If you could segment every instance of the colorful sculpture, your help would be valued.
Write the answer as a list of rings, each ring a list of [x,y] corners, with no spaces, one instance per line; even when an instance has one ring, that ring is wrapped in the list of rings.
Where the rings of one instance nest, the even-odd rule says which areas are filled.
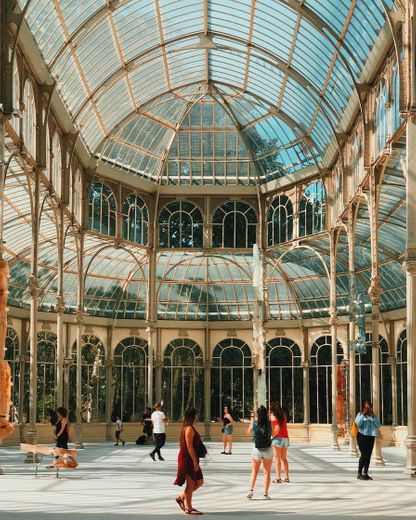
[[[5,346],[7,330],[7,317],[8,271],[8,263],[2,259],[0,261],[0,445],[6,436],[13,432],[13,427],[9,420],[9,415],[11,403],[11,374],[10,365],[4,360]]]

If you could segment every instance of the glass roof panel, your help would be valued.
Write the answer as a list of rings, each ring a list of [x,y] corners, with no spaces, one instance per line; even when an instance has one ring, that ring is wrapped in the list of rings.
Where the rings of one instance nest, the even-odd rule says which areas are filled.
[[[277,110],[288,124],[307,133],[319,151],[319,161],[329,161],[334,148],[334,128],[348,123],[348,117],[354,116],[356,103],[353,79],[357,82],[385,23],[383,8],[378,0],[307,0],[301,1],[277,0],[258,0],[254,3],[237,0],[158,0],[142,0],[111,2],[100,0],[71,1],[67,0],[32,0],[25,18],[57,83],[57,89],[71,113],[83,140],[93,155],[102,142],[104,137],[118,131],[127,115],[155,98],[194,82],[204,85],[214,85],[232,104],[231,91],[241,90],[244,99],[251,103],[250,109],[243,110],[241,99],[234,102],[243,126],[253,123],[259,111]],[[280,155],[284,171],[293,171],[298,157],[297,148]],[[142,147],[132,146],[130,157],[136,152],[139,157],[129,159],[127,167],[143,163]],[[199,175],[199,182],[212,182],[212,175]],[[235,182],[234,168],[230,167],[228,172]],[[270,166],[263,166],[261,175],[270,170]],[[181,124],[178,110],[178,119],[172,123]],[[392,0],[388,0],[387,7],[392,8]],[[253,96],[261,100],[253,103]]]

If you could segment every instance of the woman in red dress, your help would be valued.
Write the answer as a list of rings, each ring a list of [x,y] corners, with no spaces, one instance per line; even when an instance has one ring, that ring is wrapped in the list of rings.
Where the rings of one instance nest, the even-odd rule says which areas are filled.
[[[184,493],[176,498],[176,502],[186,514],[201,515],[202,513],[191,506],[193,493],[203,485],[203,475],[199,463],[198,453],[201,442],[201,438],[194,425],[197,421],[197,411],[194,407],[185,411],[180,438],[180,450],[178,456],[178,466],[177,477],[174,484],[181,486],[186,483]]]

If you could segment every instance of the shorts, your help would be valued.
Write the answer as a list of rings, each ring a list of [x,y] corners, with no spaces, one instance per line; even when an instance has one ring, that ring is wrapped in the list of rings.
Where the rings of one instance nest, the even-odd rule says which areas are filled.
[[[233,425],[231,425],[224,428],[224,435],[232,435],[233,433]]]
[[[115,432],[115,436],[117,440],[120,436],[121,432],[120,430],[116,430]]]
[[[289,443],[289,439],[284,437],[276,437],[272,439],[272,446],[278,447],[281,448],[288,448],[290,444]]]
[[[251,458],[257,460],[262,460],[266,461],[273,460],[274,457],[272,448],[270,446],[269,448],[259,449],[254,446],[252,448],[251,454]]]

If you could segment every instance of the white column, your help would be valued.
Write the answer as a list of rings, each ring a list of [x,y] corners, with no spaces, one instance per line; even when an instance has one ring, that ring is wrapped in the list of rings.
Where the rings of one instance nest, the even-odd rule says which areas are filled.
[[[75,424],[76,436],[75,446],[78,450],[84,448],[82,441],[82,418],[81,414],[82,400],[82,359],[81,361],[83,326],[83,312],[78,309],[76,319],[77,326],[76,343],[76,426]]]
[[[30,344],[30,355],[29,359],[30,373],[29,404],[29,429],[27,433],[27,442],[30,444],[36,444],[38,437],[36,428],[37,410],[37,332],[38,298],[39,293],[38,282],[38,275],[39,223],[40,207],[39,203],[40,191],[40,171],[34,171],[34,178],[33,202],[32,211],[32,237],[31,260],[31,274],[29,278],[30,308],[29,340]],[[28,454],[26,462],[34,462],[33,454]]]
[[[63,406],[63,389],[64,367],[65,335],[63,318],[64,312],[63,273],[63,260],[64,222],[63,208],[59,207],[59,228],[57,236],[57,253],[58,283],[56,299],[57,329],[57,361],[56,384],[56,401],[57,407]]]
[[[405,443],[407,450],[407,460],[405,474],[416,479],[416,202],[415,198],[416,188],[416,113],[410,113],[407,122],[407,185],[406,194],[407,238],[405,262],[407,295],[407,396],[408,418],[408,433]],[[412,41],[413,51],[415,51],[414,33],[413,32]],[[414,73],[414,58],[413,54],[412,70]],[[416,87],[412,81],[413,93]],[[412,27],[412,31],[416,32],[416,28]],[[414,17],[412,24],[416,24]],[[411,78],[415,81],[415,75]]]
[[[349,208],[348,237],[348,258],[349,280],[350,290],[349,313],[348,336],[349,342],[348,346],[349,352],[349,362],[348,375],[349,379],[348,383],[349,415],[349,425],[352,425],[356,415],[356,363],[355,342],[356,338],[355,321],[355,316],[356,306],[355,301],[357,296],[355,278],[355,245],[354,222],[354,215],[355,213],[353,205]],[[353,458],[358,458],[356,437],[349,435],[349,456]]]
[[[332,441],[331,448],[334,450],[339,450],[338,437],[337,410],[337,320],[338,322],[336,303],[336,236],[334,232],[331,234],[330,249],[330,269],[329,292],[330,320],[329,318],[331,336],[332,368],[331,386],[332,408],[332,422],[331,427],[332,435]]]
[[[303,400],[304,418],[303,423],[309,430],[310,421],[310,398],[309,375],[309,338],[307,330],[303,330],[303,358],[302,362],[303,376]],[[309,431],[308,432],[308,438],[309,436]]]

